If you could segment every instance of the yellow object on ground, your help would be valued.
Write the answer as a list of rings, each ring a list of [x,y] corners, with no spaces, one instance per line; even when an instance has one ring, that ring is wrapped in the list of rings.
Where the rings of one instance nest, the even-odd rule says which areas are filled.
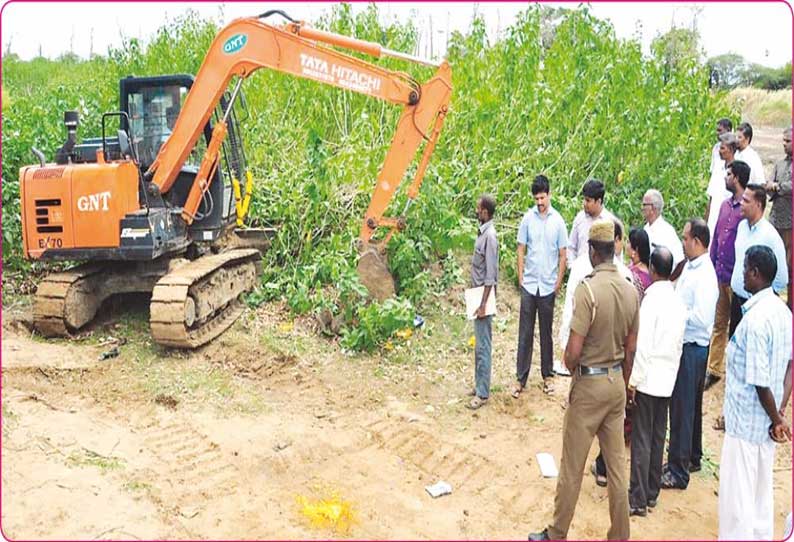
[[[312,526],[316,528],[331,529],[340,534],[344,534],[348,533],[355,522],[355,514],[350,503],[342,500],[338,494],[332,493],[330,496],[318,499],[312,499],[302,496],[297,496],[297,501],[301,508],[301,514],[309,520]]]
[[[294,323],[292,322],[281,322],[278,327],[278,331],[282,333],[290,333],[293,331],[294,327]]]
[[[406,340],[412,337],[413,331],[411,328],[403,328],[405,329],[398,330],[395,334],[399,339]]]

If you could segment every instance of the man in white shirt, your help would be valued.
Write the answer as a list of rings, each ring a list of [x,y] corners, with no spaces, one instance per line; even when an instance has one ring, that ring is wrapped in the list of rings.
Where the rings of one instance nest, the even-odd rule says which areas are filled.
[[[631,461],[629,497],[630,515],[646,516],[648,507],[655,508],[660,491],[664,446],[667,427],[667,416],[670,400],[678,373],[686,321],[686,308],[675,291],[669,279],[672,271],[672,254],[665,247],[659,247],[651,254],[649,268],[652,284],[647,288],[640,309],[640,322],[635,359],[628,386],[628,402],[632,405]]]
[[[718,150],[718,158],[717,162],[712,161],[711,175],[707,191],[709,198],[708,204],[704,218],[707,221],[712,239],[714,238],[714,230],[722,203],[733,195],[731,192],[726,189],[726,182],[727,168],[735,159],[735,155],[738,149],[737,139],[735,134],[729,132],[723,134],[719,137]]]
[[[703,219],[689,219],[683,230],[683,245],[687,261],[676,286],[676,291],[687,310],[681,360],[670,404],[670,441],[667,464],[661,482],[662,488],[673,488],[684,489],[688,486],[690,472],[700,471],[702,454],[702,401],[709,345],[719,293],[716,273],[708,252],[710,237],[708,227]]]
[[[735,159],[743,161],[749,165],[751,169],[749,184],[756,184],[765,185],[765,177],[761,159],[757,152],[750,146],[753,138],[753,130],[751,125],[745,121],[738,126],[736,133],[738,146],[738,150],[735,155]]]
[[[724,159],[719,156],[720,138],[723,134],[732,132],[733,128],[732,121],[727,118],[722,118],[717,122],[716,133],[717,141],[712,148],[710,170],[713,172],[719,161]]]
[[[650,189],[644,194],[642,202],[642,213],[646,221],[644,228],[649,238],[651,251],[662,246],[671,251],[674,261],[671,279],[675,280],[680,273],[679,265],[683,264],[684,258],[681,242],[674,228],[662,217],[664,202],[662,195],[658,190]]]
[[[615,217],[604,206],[605,186],[600,180],[592,179],[584,183],[581,193],[583,197],[583,209],[577,213],[571,228],[567,251],[567,259],[568,267],[571,268],[574,262],[582,255],[587,256],[589,252],[588,243],[589,230],[594,221],[604,219],[609,220]]]

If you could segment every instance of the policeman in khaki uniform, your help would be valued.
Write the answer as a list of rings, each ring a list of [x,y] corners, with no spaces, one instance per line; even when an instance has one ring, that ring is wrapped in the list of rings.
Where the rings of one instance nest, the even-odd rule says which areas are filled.
[[[597,434],[607,468],[608,492],[611,526],[607,534],[608,539],[628,539],[630,534],[628,497],[623,428],[626,399],[626,389],[636,348],[636,341],[639,324],[639,300],[634,286],[621,276],[613,262],[614,250],[614,223],[609,220],[600,220],[592,224],[589,234],[589,255],[594,270],[575,290],[571,331],[563,360],[572,374],[568,407],[564,418],[561,466],[556,491],[553,520],[546,530],[528,535],[530,540],[566,539],[579,495],[587,458],[593,439]]]

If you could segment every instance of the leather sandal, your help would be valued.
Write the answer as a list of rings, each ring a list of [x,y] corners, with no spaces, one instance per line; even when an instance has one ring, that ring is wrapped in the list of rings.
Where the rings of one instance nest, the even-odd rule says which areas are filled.
[[[466,405],[468,409],[474,410],[478,409],[481,407],[487,402],[487,398],[484,399],[476,396]]]
[[[518,399],[520,394],[521,394],[524,389],[524,386],[519,383],[517,383],[513,388],[511,395],[514,399]]]
[[[715,422],[712,427],[716,430],[721,431],[725,431],[725,420],[723,415],[721,415],[716,418]]]

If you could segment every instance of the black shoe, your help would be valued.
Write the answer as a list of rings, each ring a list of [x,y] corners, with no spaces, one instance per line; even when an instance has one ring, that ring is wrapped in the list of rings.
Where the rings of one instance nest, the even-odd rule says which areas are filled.
[[[698,472],[702,470],[702,465],[700,464],[694,464],[690,463],[689,468],[689,472],[691,473]]]
[[[646,517],[647,515],[647,507],[635,508],[631,507],[629,515],[631,516]]]
[[[548,533],[548,529],[544,529],[544,530],[538,533],[530,533],[528,536],[528,541],[545,541],[550,540]]]
[[[704,392],[710,388],[721,380],[721,377],[710,372],[708,372],[705,378],[704,383]]]
[[[657,505],[657,500],[655,499],[648,499],[647,504],[648,508],[655,508]]]

